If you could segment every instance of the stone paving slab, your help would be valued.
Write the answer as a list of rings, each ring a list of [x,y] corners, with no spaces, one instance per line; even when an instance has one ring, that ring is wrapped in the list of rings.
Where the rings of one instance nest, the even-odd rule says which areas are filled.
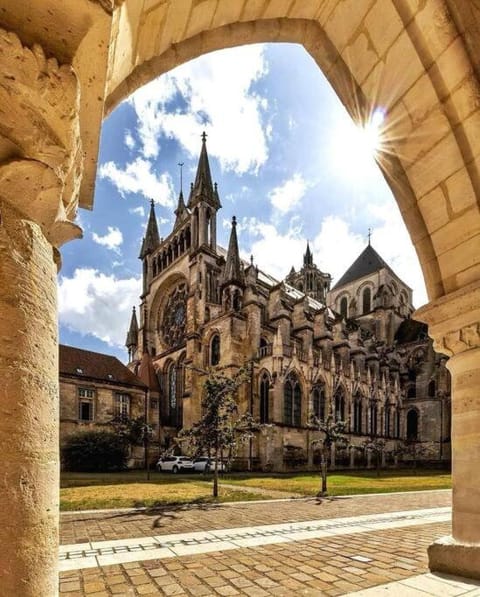
[[[444,507],[360,516],[355,518],[319,519],[306,522],[291,522],[280,525],[262,525],[208,532],[183,533],[141,538],[100,542],[91,542],[87,548],[80,550],[74,545],[71,551],[62,550],[60,554],[60,570],[71,570],[75,568],[74,564],[78,562],[79,568],[87,568],[82,559],[88,560],[91,566],[157,559],[174,555],[187,555],[277,543],[364,532],[446,521],[451,520],[451,507]]]
[[[404,510],[449,506],[451,502],[451,490],[446,490],[434,491],[342,497],[321,500],[307,499],[289,501],[222,504],[189,505],[173,506],[145,511],[85,513],[65,512],[61,514],[61,544],[69,544],[124,539],[172,533],[183,533],[218,530],[227,528],[307,521],[320,518],[325,519],[394,512]]]
[[[350,593],[348,597],[392,597],[396,595],[406,596],[411,595],[419,597],[429,595],[437,597],[456,597],[460,596],[477,597],[480,595],[480,581],[471,580],[467,581],[465,579],[453,576],[439,574],[427,573],[427,574],[411,577],[404,580],[398,581],[356,592]]]
[[[63,572],[60,578],[60,597],[163,595],[213,596],[222,595],[277,596],[329,596],[343,595],[409,579],[427,572],[426,549],[433,539],[449,532],[450,526],[447,522],[373,531],[245,548],[194,555],[180,556],[162,560],[152,560],[111,565],[89,570],[75,570]],[[391,592],[387,594],[406,596],[409,592],[409,585],[404,585],[400,593]]]

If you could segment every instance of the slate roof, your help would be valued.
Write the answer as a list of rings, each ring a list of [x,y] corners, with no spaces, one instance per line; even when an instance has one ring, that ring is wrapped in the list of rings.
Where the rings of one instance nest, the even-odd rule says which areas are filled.
[[[388,265],[373,248],[370,244],[369,244],[360,255],[343,275],[337,283],[333,286],[332,290],[350,283],[363,277],[385,268],[392,271]]]
[[[134,386],[144,389],[146,387],[137,376],[133,373],[115,357],[113,356],[64,345],[59,345],[59,369],[60,375],[82,379],[91,379],[108,383],[114,383],[123,385]]]

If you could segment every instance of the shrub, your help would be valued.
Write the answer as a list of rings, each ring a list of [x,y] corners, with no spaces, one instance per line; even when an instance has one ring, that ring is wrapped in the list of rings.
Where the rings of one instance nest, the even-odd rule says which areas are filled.
[[[84,472],[104,472],[125,469],[128,451],[127,446],[121,437],[111,432],[103,431],[87,431],[78,433],[69,437],[66,441],[62,449],[62,460],[64,469],[69,471]]]

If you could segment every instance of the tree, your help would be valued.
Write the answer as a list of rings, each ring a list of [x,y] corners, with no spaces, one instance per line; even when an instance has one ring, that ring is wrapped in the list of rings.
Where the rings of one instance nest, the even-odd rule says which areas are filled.
[[[196,456],[207,454],[214,456],[213,485],[213,497],[218,497],[218,460],[221,454],[228,453],[230,457],[234,454],[238,444],[251,437],[252,432],[260,428],[249,412],[240,415],[235,397],[239,387],[249,379],[246,369],[240,369],[233,377],[229,377],[218,371],[207,372],[207,376],[203,387],[204,393],[201,405],[203,414],[199,421],[189,429],[183,430],[179,433],[180,442],[184,441],[188,450]]]
[[[104,472],[108,471],[121,470],[126,468],[127,453],[127,447],[124,441],[116,434],[111,432],[98,430],[79,432],[67,438],[62,449],[62,459],[65,470],[84,472]]]
[[[431,457],[433,453],[433,448],[417,440],[407,440],[399,443],[394,451],[394,454],[402,457],[406,456],[413,461],[413,467],[416,475],[417,465],[418,461],[429,456]]]
[[[144,446],[145,468],[147,472],[147,480],[150,480],[150,473],[148,455],[148,448],[154,433],[153,428],[146,422],[144,417],[131,418],[125,415],[119,415],[112,420],[109,424],[113,427],[114,431],[127,448],[133,446]]]
[[[314,430],[320,432],[321,438],[312,441],[312,445],[319,446],[321,459],[321,489],[316,496],[321,497],[328,495],[327,490],[327,483],[328,461],[330,457],[332,446],[338,444],[342,447],[347,447],[349,443],[347,436],[345,435],[346,423],[343,421],[336,421],[333,414],[329,414],[325,419],[321,419],[312,413],[310,418],[309,427]]]
[[[375,457],[375,465],[376,469],[377,477],[380,475],[380,471],[381,461],[382,455],[385,449],[386,443],[384,440],[372,436],[363,442],[363,447],[366,452],[372,453]]]

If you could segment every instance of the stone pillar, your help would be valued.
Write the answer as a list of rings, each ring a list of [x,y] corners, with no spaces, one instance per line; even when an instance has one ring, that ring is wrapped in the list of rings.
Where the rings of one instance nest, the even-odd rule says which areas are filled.
[[[0,199],[1,224],[0,229],[0,375],[2,387],[0,394],[0,452],[2,456],[2,471],[0,485],[0,543],[2,547],[0,591],[2,595],[55,595],[57,590],[58,508],[59,498],[58,425],[58,365],[56,287],[56,268],[51,247],[38,225],[26,219]]]
[[[56,276],[59,254],[57,247],[79,234],[80,229],[71,222],[75,214],[82,167],[82,153],[79,134],[79,98],[77,78],[71,66],[61,66],[52,58],[47,58],[39,46],[30,49],[23,46],[15,34],[0,30],[0,72],[5,73],[0,88],[0,105],[7,106],[0,120],[0,140],[5,150],[0,159],[0,380],[0,451],[2,458],[0,481],[0,595],[33,597],[56,596],[58,583],[58,507],[59,503],[58,388],[58,366]]]
[[[450,356],[447,365],[452,375],[452,535],[438,540],[428,548],[430,570],[480,579],[480,474],[480,386],[480,282],[475,282],[420,309],[415,316],[429,324],[429,334],[434,338],[436,350]]]

